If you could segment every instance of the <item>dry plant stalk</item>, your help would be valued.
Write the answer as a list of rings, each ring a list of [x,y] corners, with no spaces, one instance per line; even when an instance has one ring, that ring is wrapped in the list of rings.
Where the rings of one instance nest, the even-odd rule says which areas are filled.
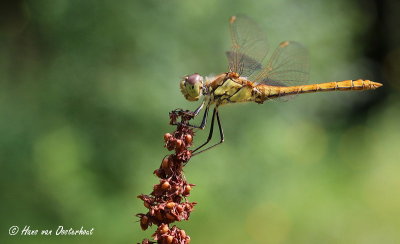
[[[175,226],[170,226],[174,221],[188,220],[191,213],[197,202],[188,202],[187,198],[190,194],[191,189],[194,185],[187,182],[183,173],[183,168],[191,157],[191,152],[188,148],[192,146],[194,133],[192,127],[188,126],[188,121],[193,118],[193,112],[178,109],[170,112],[170,124],[178,127],[172,134],[168,133],[164,134],[165,146],[170,151],[174,150],[175,153],[164,157],[159,168],[153,172],[160,180],[159,184],[154,185],[153,190],[149,195],[142,194],[138,196],[144,203],[144,205],[149,211],[145,214],[136,214],[140,219],[140,225],[142,230],[146,230],[149,226],[155,225],[159,226],[152,236],[155,241],[151,241],[148,239],[143,239],[142,244],[158,243],[165,244],[185,244],[190,243],[190,238],[184,231]],[[181,121],[177,122],[180,117]]]

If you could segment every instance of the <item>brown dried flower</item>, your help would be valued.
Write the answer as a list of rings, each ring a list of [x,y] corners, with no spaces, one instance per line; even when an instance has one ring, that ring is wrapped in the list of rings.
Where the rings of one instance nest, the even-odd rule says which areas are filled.
[[[190,159],[192,154],[188,148],[192,146],[194,133],[192,127],[188,125],[188,121],[193,118],[193,113],[189,111],[179,110],[175,110],[170,113],[170,124],[178,127],[172,134],[168,133],[164,135],[165,147],[170,151],[174,150],[175,153],[164,157],[159,168],[153,172],[160,180],[159,184],[154,185],[153,190],[149,195],[142,194],[137,197],[142,200],[144,205],[149,211],[145,214],[141,213],[137,214],[142,230],[146,230],[150,226],[155,225],[159,226],[152,236],[156,243],[145,238],[141,244],[161,243],[164,244],[183,244],[190,243],[190,237],[182,230],[175,226],[169,227],[170,224],[176,221],[188,220],[193,209],[196,204],[195,202],[188,202],[187,199],[194,184],[189,184],[186,180],[183,173],[183,168]],[[182,119],[178,122],[178,118]]]

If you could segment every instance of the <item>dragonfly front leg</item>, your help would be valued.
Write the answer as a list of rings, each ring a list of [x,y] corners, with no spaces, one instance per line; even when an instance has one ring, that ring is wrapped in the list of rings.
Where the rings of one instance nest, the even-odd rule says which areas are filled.
[[[214,108],[211,124],[209,135],[205,143],[198,147],[194,150],[191,152],[193,153],[192,156],[199,154],[216,146],[224,142],[224,135],[220,120],[219,115],[217,108]],[[209,142],[212,138],[213,134],[213,130],[215,118],[215,116],[217,117],[217,121],[219,129],[220,135],[220,141],[217,143],[211,146],[196,153],[194,153],[209,143]]]
[[[204,106],[205,102],[204,100],[199,107],[196,110],[192,111],[188,110],[176,109],[169,114],[175,114],[175,115],[171,120],[170,124],[173,125],[178,125],[181,123],[176,121],[176,120],[179,116],[186,116],[189,120],[192,119],[197,116]],[[186,125],[193,128],[197,128],[204,129],[207,120],[208,110],[210,105],[208,104],[205,111],[202,121],[200,126],[194,125],[192,125],[188,123],[186,123]]]
[[[202,120],[201,124],[199,126],[195,125],[188,124],[188,126],[195,128],[197,128],[203,130],[205,127],[207,122],[209,107],[210,106],[209,103],[206,107]],[[193,112],[194,116],[198,115],[198,114],[202,108],[204,104],[204,101],[201,106],[194,111]]]
[[[203,107],[205,103],[205,101],[203,101],[199,107],[194,111],[193,110],[194,117],[197,116]]]
[[[214,122],[216,111],[216,109],[214,109],[211,121],[211,125],[209,135],[205,143],[204,143],[192,151],[192,153],[193,153],[200,149],[208,143],[212,138],[213,132]],[[207,117],[206,112],[204,117]],[[207,110],[206,111],[207,113]]]

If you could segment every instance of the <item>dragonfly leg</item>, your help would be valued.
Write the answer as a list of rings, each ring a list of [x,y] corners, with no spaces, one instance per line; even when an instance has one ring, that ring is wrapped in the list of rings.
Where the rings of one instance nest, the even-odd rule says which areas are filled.
[[[207,122],[209,107],[209,105],[207,105],[207,106],[204,113],[201,124],[199,126],[195,125],[194,125],[189,124],[187,125],[193,128],[197,128],[203,130],[205,127]],[[200,111],[203,106],[202,104],[200,107],[193,112],[196,116]]]
[[[197,116],[203,107],[205,103],[204,100],[199,107],[194,111],[193,112],[194,116]]]
[[[223,128],[222,128],[220,120],[219,115],[217,108],[215,108],[213,112],[212,120],[210,129],[210,133],[208,138],[207,141],[193,151],[194,152],[198,150],[205,145],[211,140],[213,132],[213,129],[215,114],[217,118],[217,120],[220,136],[220,141],[217,143],[211,146],[196,153],[192,154],[192,156],[194,156],[212,148],[224,142],[224,135]]]
[[[209,109],[209,105],[208,105],[205,110],[202,120],[201,124],[196,128],[199,128],[203,130],[205,128],[207,121]]]
[[[181,109],[177,109],[172,112],[182,112],[193,118],[197,116],[203,108],[205,103],[204,100],[199,107],[196,110],[192,111],[188,110],[184,111]],[[207,121],[208,113],[210,104],[207,105],[207,106],[201,122],[200,126],[196,125],[186,124],[188,126],[194,128],[200,129],[204,129]],[[179,125],[180,123],[175,120],[170,123],[173,125]]]
[[[206,142],[201,145],[192,151],[192,153],[197,151],[204,146],[212,139],[213,131],[215,117],[216,111],[216,109],[214,109],[211,121],[211,125],[209,134],[207,139]],[[207,117],[206,115],[203,117]]]

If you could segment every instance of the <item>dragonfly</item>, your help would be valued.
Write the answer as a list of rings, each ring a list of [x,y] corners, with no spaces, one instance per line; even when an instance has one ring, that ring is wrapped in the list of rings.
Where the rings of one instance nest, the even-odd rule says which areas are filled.
[[[205,78],[197,73],[185,76],[180,83],[181,92],[188,101],[199,101],[202,97],[202,102],[196,110],[192,111],[193,117],[197,116],[204,107],[204,114],[200,125],[190,125],[195,128],[204,129],[206,125],[210,107],[213,107],[210,130],[207,140],[191,152],[193,156],[210,149],[224,142],[224,134],[219,113],[219,107],[228,104],[251,102],[262,104],[266,101],[291,97],[299,94],[332,91],[363,90],[372,90],[382,87],[381,83],[361,79],[338,81],[305,85],[309,78],[309,70],[308,51],[303,45],[294,41],[282,41],[265,62],[268,51],[268,42],[266,36],[260,27],[249,17],[242,15],[229,17],[229,26],[231,37],[231,50],[226,52],[230,70],[210,78]],[[211,141],[214,131],[215,118],[218,125],[220,141],[205,149],[203,148]]]

